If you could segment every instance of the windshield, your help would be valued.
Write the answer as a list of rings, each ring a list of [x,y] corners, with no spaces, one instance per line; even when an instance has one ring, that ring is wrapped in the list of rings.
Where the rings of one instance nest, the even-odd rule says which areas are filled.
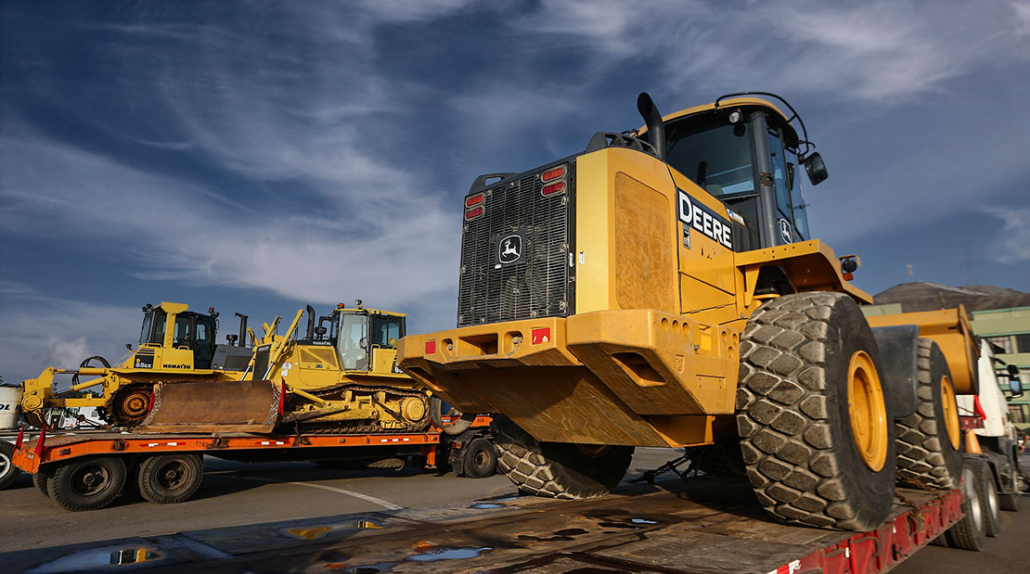
[[[141,332],[140,345],[147,343],[156,344],[163,344],[164,327],[166,318],[166,313],[162,309],[156,308],[145,316]]]
[[[340,319],[337,340],[337,348],[343,370],[368,370],[368,341],[367,326],[368,316],[363,313],[342,313]]]
[[[672,123],[669,128],[667,159],[669,164],[709,193],[716,196],[751,191],[755,189],[752,162],[751,138],[747,136],[750,126],[743,123],[731,124],[722,116],[710,116],[705,123],[683,121]]]

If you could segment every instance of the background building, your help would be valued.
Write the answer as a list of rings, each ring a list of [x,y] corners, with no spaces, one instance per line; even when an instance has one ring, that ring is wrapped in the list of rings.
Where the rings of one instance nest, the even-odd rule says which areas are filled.
[[[1022,429],[1030,428],[1030,372],[1030,306],[1012,308],[977,311],[973,312],[972,326],[974,333],[994,345],[997,358],[1009,364],[1016,365],[1020,371],[1020,379],[1024,392],[1023,398],[1009,399],[1009,407],[1015,424]],[[997,365],[999,382],[1005,385],[1010,379],[1003,365]]]

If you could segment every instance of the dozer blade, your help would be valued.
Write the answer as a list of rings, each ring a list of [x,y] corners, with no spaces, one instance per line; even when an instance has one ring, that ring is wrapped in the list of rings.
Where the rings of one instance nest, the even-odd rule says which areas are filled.
[[[262,380],[258,381],[209,381],[158,383],[154,388],[153,405],[146,419],[133,430],[140,433],[237,432],[268,433],[275,427],[279,414],[280,386],[271,381]]]

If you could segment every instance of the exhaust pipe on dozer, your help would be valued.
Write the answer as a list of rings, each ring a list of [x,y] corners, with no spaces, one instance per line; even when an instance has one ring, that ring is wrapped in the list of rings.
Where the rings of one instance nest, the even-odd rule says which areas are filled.
[[[247,324],[248,316],[241,314],[237,312],[235,315],[240,318],[240,329],[238,342],[238,346],[242,347],[246,347]]]
[[[310,341],[314,339],[314,334],[316,318],[314,309],[311,305],[307,305],[306,308],[308,318],[307,320],[306,339]]]
[[[638,110],[645,122],[648,132],[648,140],[654,147],[657,153],[658,158],[664,161],[666,157],[666,142],[664,126],[661,116],[648,93],[642,91],[638,97],[637,105]]]

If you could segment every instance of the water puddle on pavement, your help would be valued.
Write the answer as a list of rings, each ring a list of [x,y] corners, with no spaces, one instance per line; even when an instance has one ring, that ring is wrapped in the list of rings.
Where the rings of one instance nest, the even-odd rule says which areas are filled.
[[[504,508],[506,505],[490,502],[476,502],[469,507],[475,509],[495,509]]]
[[[418,553],[407,557],[406,560],[416,562],[432,562],[448,560],[459,560],[477,558],[484,552],[493,550],[493,547],[477,547],[455,548],[441,547],[425,542],[418,542],[414,546]]]
[[[46,574],[99,569],[107,570],[109,566],[113,567],[136,564],[158,560],[164,557],[162,553],[150,548],[135,547],[131,548],[106,548],[82,551],[50,561],[25,571],[25,574]]]
[[[385,527],[375,521],[367,520],[352,520],[341,522],[319,525],[283,529],[279,531],[280,535],[289,538],[304,540],[316,540],[334,532],[345,531],[382,529]]]

